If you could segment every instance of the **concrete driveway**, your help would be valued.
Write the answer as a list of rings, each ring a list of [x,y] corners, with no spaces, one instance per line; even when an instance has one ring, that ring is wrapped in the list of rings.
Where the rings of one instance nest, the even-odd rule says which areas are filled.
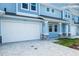
[[[11,43],[0,45],[0,55],[3,56],[8,56],[6,55],[11,56],[21,56],[19,55],[24,56],[79,56],[79,51],[77,50],[66,47],[53,43],[51,42],[53,41],[44,41],[40,40],[42,41],[29,41],[21,42]]]

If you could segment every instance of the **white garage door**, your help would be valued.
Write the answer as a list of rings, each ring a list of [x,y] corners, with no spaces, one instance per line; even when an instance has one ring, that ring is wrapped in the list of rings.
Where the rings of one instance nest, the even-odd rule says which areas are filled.
[[[22,21],[17,21],[9,20],[5,20],[7,21],[2,21],[1,23],[1,27],[2,41],[3,43],[8,42],[13,42],[18,41],[29,40],[40,39],[40,35],[42,28],[42,24],[40,22],[36,22]]]
[[[72,26],[71,27],[71,35],[74,36],[76,35],[76,26],[74,25]]]

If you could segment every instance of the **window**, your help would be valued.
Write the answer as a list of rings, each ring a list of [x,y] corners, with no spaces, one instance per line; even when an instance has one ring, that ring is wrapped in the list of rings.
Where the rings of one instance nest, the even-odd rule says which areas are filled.
[[[78,23],[79,21],[79,16],[78,18]]]
[[[67,14],[65,16],[67,19]]]
[[[68,18],[70,18],[70,15],[68,15]]]
[[[28,9],[28,3],[22,3],[22,8],[27,9]]]
[[[57,32],[57,25],[54,25],[54,32]]]
[[[71,19],[74,20],[74,18]]]
[[[36,11],[36,10],[37,6],[36,8],[36,3],[31,3],[31,10]]]
[[[47,12],[51,11],[49,10],[51,9],[47,8]]]
[[[52,32],[52,26],[50,24],[49,28],[49,32]]]
[[[52,12],[54,12],[54,9],[52,9]]]
[[[79,21],[79,16],[78,19]]]

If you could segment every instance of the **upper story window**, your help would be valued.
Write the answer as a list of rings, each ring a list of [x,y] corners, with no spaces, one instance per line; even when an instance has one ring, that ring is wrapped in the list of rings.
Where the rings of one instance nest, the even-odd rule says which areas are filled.
[[[50,10],[53,12],[51,13],[54,13],[54,9]]]
[[[27,3],[22,3],[22,8],[26,10],[29,9],[29,4]]]
[[[66,19],[67,18],[67,14],[65,14]]]
[[[68,15],[68,18],[70,18],[70,15]]]
[[[47,8],[47,12],[51,11],[49,10],[51,9]]]
[[[78,18],[78,23],[79,21],[79,16]]]
[[[74,20],[74,17],[71,19]]]
[[[36,11],[37,9],[37,4],[35,3],[31,3],[31,7],[30,5],[31,9],[31,10]]]

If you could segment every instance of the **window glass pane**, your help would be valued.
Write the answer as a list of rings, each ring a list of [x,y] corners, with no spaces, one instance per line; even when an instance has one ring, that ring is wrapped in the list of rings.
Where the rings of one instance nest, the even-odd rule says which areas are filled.
[[[47,8],[47,12],[49,12],[49,8]]]
[[[31,10],[36,10],[36,3],[31,3]]]
[[[52,32],[52,26],[49,26],[49,32]]]
[[[64,16],[67,17],[67,15]]]
[[[31,6],[31,10],[36,10],[36,7],[35,6]]]
[[[54,26],[54,31],[57,32],[57,25]]]
[[[22,8],[28,9],[28,3],[22,3]]]
[[[68,18],[70,18],[70,15],[68,15]]]
[[[79,16],[78,18],[78,23],[79,21]]]
[[[54,9],[52,9],[52,12],[54,12]]]
[[[74,18],[71,19],[74,20]]]

